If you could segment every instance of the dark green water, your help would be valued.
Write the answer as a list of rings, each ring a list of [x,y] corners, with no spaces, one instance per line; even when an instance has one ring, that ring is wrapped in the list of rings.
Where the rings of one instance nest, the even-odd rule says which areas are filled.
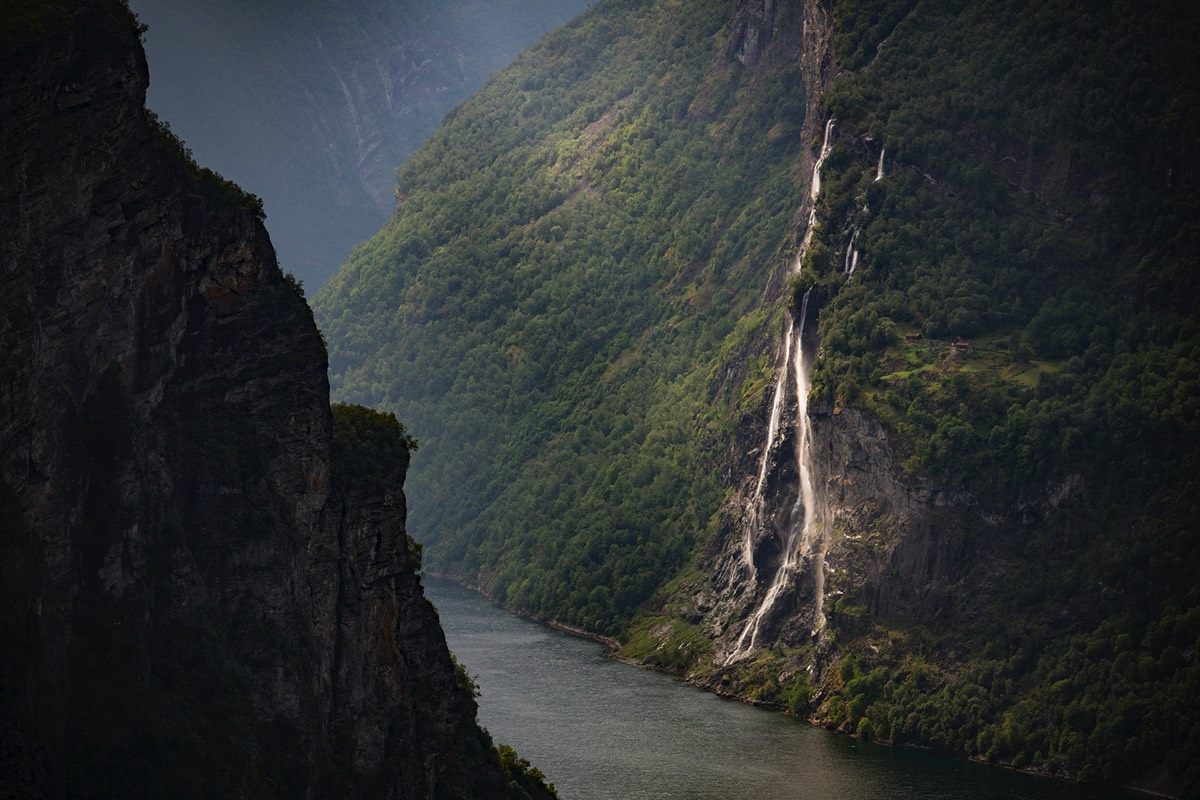
[[[498,742],[509,744],[546,774],[564,800],[794,800],[883,800],[1014,800],[1018,798],[1128,800],[1131,794],[1074,786],[932,754],[879,747],[834,734],[784,715],[721,699],[660,674],[606,659],[601,646],[513,616],[475,594],[448,581],[425,578],[426,594],[438,608],[450,647],[481,687],[480,720]]]

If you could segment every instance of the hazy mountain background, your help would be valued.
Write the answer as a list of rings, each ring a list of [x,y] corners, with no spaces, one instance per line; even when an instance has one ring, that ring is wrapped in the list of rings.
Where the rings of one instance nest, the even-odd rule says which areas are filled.
[[[357,245],[378,230],[394,208],[394,169],[437,129],[443,116],[528,44],[589,6],[590,0],[278,0],[177,2],[173,0],[132,0],[131,7],[149,28],[144,39],[151,71],[148,105],[185,141],[198,161],[263,198],[270,232],[283,268],[302,280],[309,294],[321,286]]]

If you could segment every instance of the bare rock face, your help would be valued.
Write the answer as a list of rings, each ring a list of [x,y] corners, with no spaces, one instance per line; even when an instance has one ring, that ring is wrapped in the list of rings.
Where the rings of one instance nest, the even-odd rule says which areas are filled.
[[[764,59],[800,59],[803,44],[812,44],[806,41],[809,32],[805,27],[807,17],[815,11],[819,13],[820,2],[805,0],[737,0],[728,26],[724,57],[751,68]],[[823,58],[825,54],[817,52],[817,58]]]
[[[962,516],[972,502],[970,497],[920,475],[905,475],[893,444],[877,419],[856,409],[845,409],[834,415],[829,409],[818,414],[814,429],[814,460],[820,468],[820,492],[829,505],[832,522],[831,543],[825,559],[827,607],[844,595],[867,605],[873,617],[886,621],[919,621],[931,619],[964,577],[963,571],[970,563]]]
[[[775,22],[776,0],[739,0],[735,8],[733,23],[730,27],[730,34],[726,47],[726,55],[748,65],[755,63],[770,40]]]
[[[0,526],[0,795],[17,797],[106,796],[500,796],[505,793],[490,742],[474,721],[474,699],[452,665],[436,615],[424,597],[408,555],[401,467],[382,496],[333,489],[325,350],[304,300],[280,271],[252,198],[188,161],[143,109],[147,72],[132,16],[118,0],[83,0],[31,6],[25,18],[1,31],[0,229]]]

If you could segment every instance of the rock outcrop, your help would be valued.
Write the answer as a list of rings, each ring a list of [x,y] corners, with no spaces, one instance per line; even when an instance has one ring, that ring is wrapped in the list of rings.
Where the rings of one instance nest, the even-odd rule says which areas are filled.
[[[324,346],[301,294],[279,269],[253,198],[191,162],[179,142],[144,110],[147,70],[132,14],[117,0],[81,0],[69,3],[22,3],[0,27],[0,100],[4,105],[0,136],[0,345],[0,690],[0,795],[7,797],[117,796],[394,797],[504,796],[506,784],[486,733],[476,725],[470,682],[454,667],[433,608],[423,597],[404,531],[403,464],[380,493],[336,489],[330,463],[331,422]]]
[[[735,7],[733,20],[729,28],[729,37],[726,44],[725,53],[727,57],[735,59],[744,65],[752,65],[757,62],[774,34],[776,7],[776,0],[739,0]]]
[[[877,419],[853,408],[819,415],[816,426],[815,459],[824,470],[822,492],[830,506],[835,530],[825,567],[830,578],[831,602],[848,595],[867,605],[873,617],[888,621],[924,621],[936,614],[947,590],[963,577],[959,572],[971,563],[962,534],[960,514],[971,504],[971,497],[921,475],[906,475],[899,463],[895,447]]]

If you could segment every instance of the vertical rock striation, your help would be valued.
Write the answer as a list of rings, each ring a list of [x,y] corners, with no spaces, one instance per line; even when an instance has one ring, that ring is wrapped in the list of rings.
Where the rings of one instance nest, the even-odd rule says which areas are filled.
[[[334,488],[330,463],[331,424],[324,346],[302,297],[280,271],[253,198],[190,162],[180,144],[143,109],[148,76],[132,16],[118,0],[82,0],[70,3],[22,4],[1,27],[0,127],[0,346],[0,795],[20,797],[103,796],[503,796],[504,783],[487,735],[475,724],[472,692],[452,664],[435,612],[424,599],[408,553],[401,464],[381,494]]]
[[[739,0],[735,7],[733,20],[730,26],[725,52],[726,57],[734,59],[747,66],[752,65],[758,61],[763,51],[770,42],[774,29],[776,9],[776,0]]]

